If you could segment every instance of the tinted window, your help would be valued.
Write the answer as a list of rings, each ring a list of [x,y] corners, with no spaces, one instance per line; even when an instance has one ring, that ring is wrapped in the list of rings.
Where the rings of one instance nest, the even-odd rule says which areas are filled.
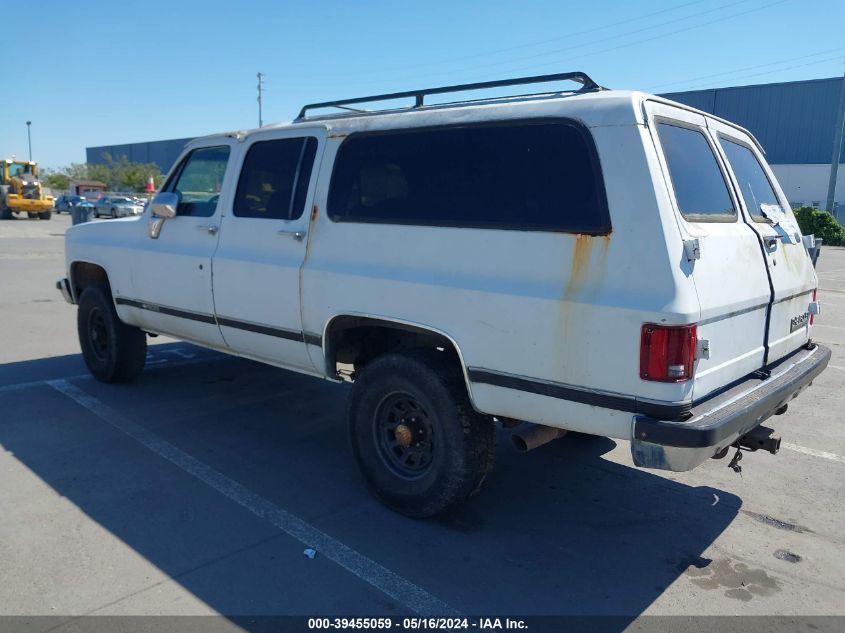
[[[737,180],[746,207],[754,220],[760,222],[765,222],[766,218],[761,214],[760,205],[765,204],[781,205],[761,165],[751,150],[745,146],[722,137],[722,146]]]
[[[712,150],[704,134],[699,131],[662,123],[658,127],[660,140],[667,162],[679,209],[685,218],[692,221],[733,221],[737,216],[728,191],[727,185]]]
[[[283,139],[255,143],[248,151],[240,177],[234,207],[234,215],[240,217],[284,219],[296,219],[302,215],[318,140],[312,137],[307,138]]]
[[[352,221],[535,230],[553,230],[597,234],[609,232],[610,224],[598,162],[589,134],[572,124],[556,121],[413,130],[376,134],[351,135],[342,145],[336,160],[328,207],[329,216],[336,221]]]
[[[180,200],[177,209],[177,214],[207,217],[215,213],[229,154],[229,146],[220,146],[199,149],[192,151],[180,166],[178,173],[167,186],[165,190],[179,194]]]

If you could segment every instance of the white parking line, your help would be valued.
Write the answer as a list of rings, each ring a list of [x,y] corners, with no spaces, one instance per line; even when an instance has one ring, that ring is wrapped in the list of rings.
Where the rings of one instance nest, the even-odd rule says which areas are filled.
[[[827,324],[814,323],[812,327],[815,328],[822,327],[820,328],[825,328],[841,330],[845,330],[845,327],[826,325]]]
[[[119,412],[64,379],[46,381],[48,385],[75,401],[112,426],[215,490],[309,547],[316,549],[320,555],[332,561],[416,613],[431,616],[441,615],[460,616],[460,612],[418,586],[330,536],[231,479],[168,442],[156,434],[130,420]]]
[[[781,447],[786,449],[805,454],[830,460],[845,464],[845,457],[832,453],[809,448],[789,443],[782,442]]]
[[[148,371],[185,366],[205,362],[212,362],[226,358],[233,358],[224,354],[216,355],[173,361],[164,359],[148,361],[144,371]],[[49,381],[47,380],[37,380],[33,381],[0,386],[0,393],[15,391],[46,385]],[[62,380],[69,380],[92,379],[91,373],[80,374],[61,377]]]
[[[829,364],[828,367],[831,368],[836,369],[841,371],[845,371],[845,367],[840,366],[836,365]]]

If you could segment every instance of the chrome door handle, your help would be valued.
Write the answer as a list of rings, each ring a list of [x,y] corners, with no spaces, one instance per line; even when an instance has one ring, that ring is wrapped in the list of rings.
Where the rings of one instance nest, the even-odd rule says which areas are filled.
[[[283,230],[279,230],[276,234],[283,236],[288,236],[292,237],[295,241],[302,241],[305,237],[306,233],[304,231],[294,230],[296,231]]]
[[[213,235],[217,234],[217,233],[219,229],[217,226],[211,225],[201,225],[197,227],[200,230],[206,231],[208,234]]]

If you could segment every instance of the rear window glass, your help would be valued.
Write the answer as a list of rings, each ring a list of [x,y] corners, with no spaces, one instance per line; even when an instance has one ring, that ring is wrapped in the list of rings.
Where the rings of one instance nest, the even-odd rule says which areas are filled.
[[[328,214],[334,221],[342,221],[556,231],[596,234],[608,233],[610,228],[603,183],[592,140],[586,131],[569,122],[552,121],[409,130],[385,133],[352,135],[342,144],[336,161],[329,199]]]
[[[760,163],[750,148],[722,136],[722,146],[737,180],[745,205],[753,219],[758,222],[766,222],[766,218],[761,214],[761,204],[781,205],[778,198]]]
[[[664,123],[658,124],[659,136],[667,162],[678,206],[683,216],[688,220],[696,222],[730,222],[736,220],[736,212],[729,194],[728,188],[711,147],[703,133],[699,131]]]

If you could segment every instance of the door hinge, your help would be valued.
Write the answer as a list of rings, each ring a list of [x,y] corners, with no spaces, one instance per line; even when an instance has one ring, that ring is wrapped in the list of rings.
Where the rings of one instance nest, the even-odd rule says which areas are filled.
[[[698,238],[694,238],[692,239],[688,239],[683,242],[684,246],[684,250],[687,260],[690,261],[701,259],[700,243]]]
[[[709,339],[698,339],[696,342],[696,350],[695,359],[706,359],[704,360],[710,359],[710,343]]]

